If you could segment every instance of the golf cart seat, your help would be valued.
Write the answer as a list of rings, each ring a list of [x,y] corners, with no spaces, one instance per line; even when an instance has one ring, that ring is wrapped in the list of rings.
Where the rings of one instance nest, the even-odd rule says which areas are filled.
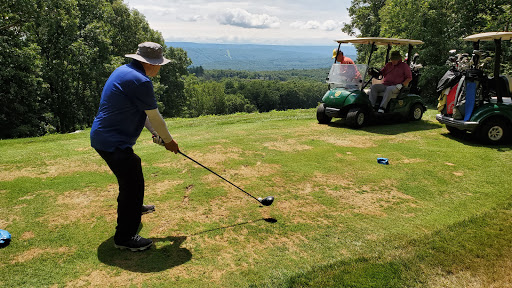
[[[502,97],[506,97],[508,98],[512,97],[512,77],[505,75],[501,75],[499,76],[497,85],[498,83],[497,89],[501,92],[499,92]]]

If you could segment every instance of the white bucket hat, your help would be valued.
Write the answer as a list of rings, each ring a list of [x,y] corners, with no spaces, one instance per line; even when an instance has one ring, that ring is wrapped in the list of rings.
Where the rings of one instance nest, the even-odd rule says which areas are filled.
[[[146,63],[154,65],[164,65],[172,61],[163,57],[163,49],[161,45],[157,43],[151,42],[145,42],[138,45],[138,48],[136,54],[126,54],[125,57],[131,58]]]

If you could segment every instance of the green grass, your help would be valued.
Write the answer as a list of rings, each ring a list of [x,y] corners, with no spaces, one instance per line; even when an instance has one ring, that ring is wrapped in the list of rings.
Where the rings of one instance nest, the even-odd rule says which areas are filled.
[[[428,110],[422,121],[385,125],[375,125],[356,130],[346,128],[340,120],[326,126],[317,124],[314,109],[267,113],[201,117],[193,119],[168,119],[167,123],[182,151],[257,197],[275,196],[276,200],[271,207],[259,207],[255,201],[182,156],[169,153],[151,142],[149,133],[144,131],[133,150],[142,158],[146,184],[145,202],[155,204],[157,209],[155,213],[144,216],[140,234],[156,241],[150,252],[134,253],[114,249],[112,237],[115,226],[117,186],[116,181],[104,162],[89,145],[89,130],[72,134],[0,141],[0,229],[8,230],[14,237],[10,245],[0,250],[0,285],[7,287],[470,287],[511,286],[512,250],[512,193],[509,186],[512,167],[512,150],[510,146],[483,146],[470,140],[451,137],[443,126],[435,121],[435,110]],[[390,165],[378,165],[376,157],[389,157]]]

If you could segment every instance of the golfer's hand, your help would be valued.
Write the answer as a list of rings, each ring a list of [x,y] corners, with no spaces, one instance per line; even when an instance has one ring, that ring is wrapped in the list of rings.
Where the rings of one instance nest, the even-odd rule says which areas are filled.
[[[155,132],[152,136],[153,142],[160,145],[164,145],[164,142],[162,138]]]
[[[402,89],[403,85],[401,84],[397,84],[396,87],[399,91]]]
[[[175,152],[173,153],[177,154],[179,150],[179,147],[176,141],[173,139],[172,141],[163,144],[168,151]]]

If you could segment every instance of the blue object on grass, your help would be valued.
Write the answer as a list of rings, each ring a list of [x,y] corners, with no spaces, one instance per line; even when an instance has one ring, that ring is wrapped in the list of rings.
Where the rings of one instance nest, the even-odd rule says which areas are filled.
[[[0,248],[4,247],[8,245],[10,245],[9,244],[11,240],[11,235],[8,231],[0,229]]]
[[[387,165],[389,164],[388,158],[377,158],[377,162],[380,164]]]

